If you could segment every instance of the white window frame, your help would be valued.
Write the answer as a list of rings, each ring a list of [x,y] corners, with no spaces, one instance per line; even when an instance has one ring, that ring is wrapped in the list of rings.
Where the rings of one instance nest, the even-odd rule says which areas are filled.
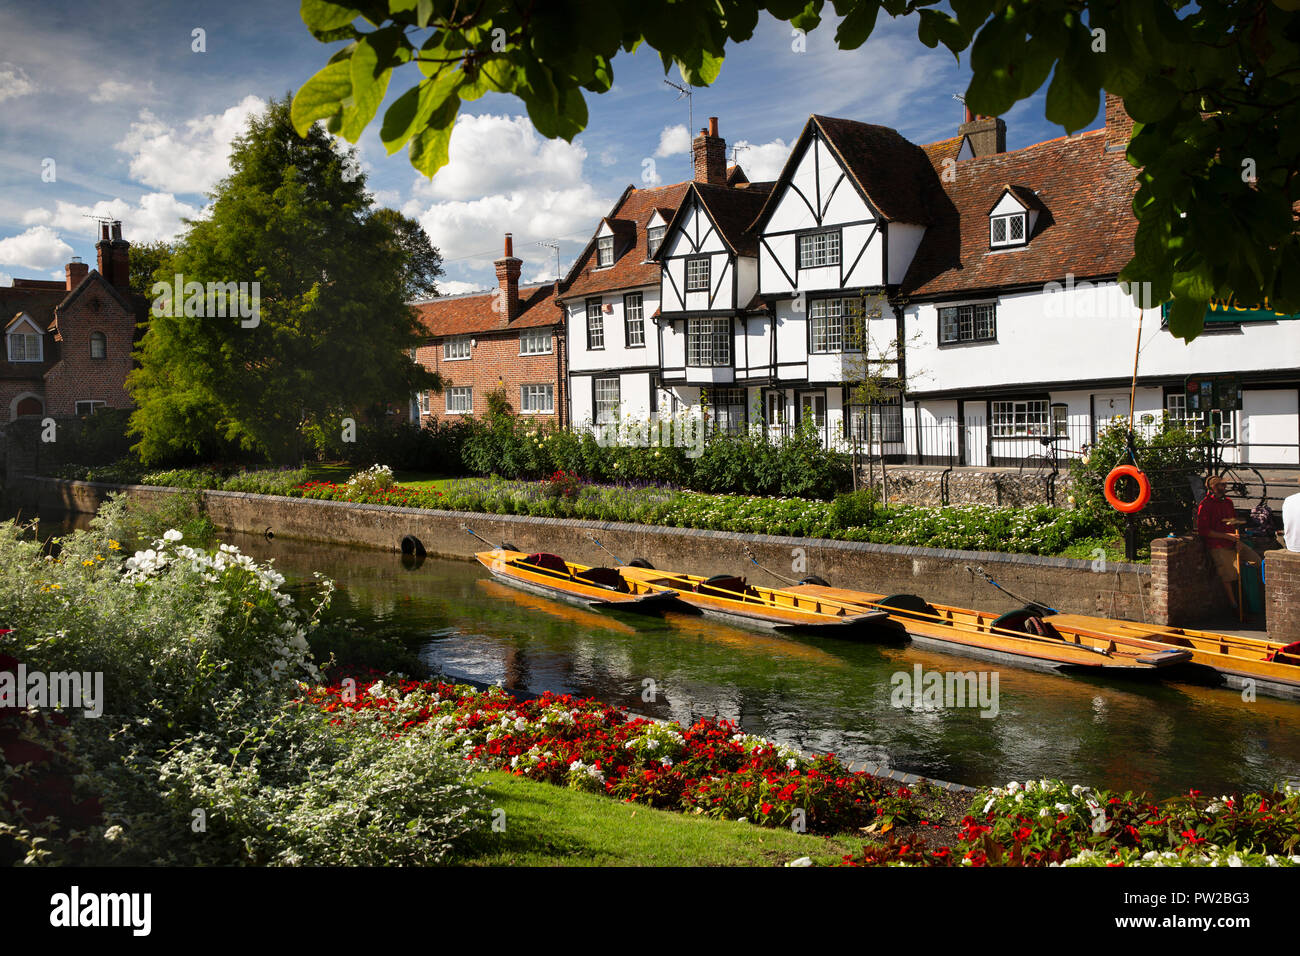
[[[542,328],[526,329],[521,330],[519,334],[519,355],[539,355],[552,354],[553,350],[551,328],[543,327]]]
[[[603,350],[605,346],[605,334],[603,312],[603,298],[599,297],[587,298],[584,305],[587,329],[587,350]]]
[[[840,265],[842,248],[841,235],[839,230],[823,230],[815,232],[803,234],[798,237],[798,269],[820,268]]]
[[[442,348],[443,352],[443,361],[460,361],[472,359],[472,339],[468,336],[458,336],[444,340]]]
[[[85,415],[94,415],[98,409],[106,407],[106,401],[102,400],[77,400],[74,404],[74,414],[78,417]],[[89,411],[82,411],[82,406],[90,406]]]
[[[685,292],[709,292],[711,287],[711,256],[696,256],[685,259]]]
[[[748,430],[748,401],[747,390],[743,387],[722,387],[710,389],[709,401],[713,416],[713,425],[716,430],[731,435],[744,435]]]
[[[995,342],[997,337],[996,302],[939,306],[937,310],[938,320],[938,345],[943,346],[956,345],[972,342]]]
[[[597,238],[597,268],[606,268],[612,266],[614,262],[614,237],[610,235],[608,236],[602,236]]]
[[[6,357],[10,363],[39,363],[44,361],[43,347],[44,341],[44,335],[28,317],[24,316],[23,320],[16,323],[6,335]],[[15,357],[15,350],[14,346],[16,338],[24,341],[23,352],[23,357]],[[35,339],[35,350],[37,354],[36,358],[27,357],[29,352],[27,342],[31,339]]]
[[[644,307],[642,292],[633,292],[624,295],[624,312],[625,348],[644,348],[646,344],[645,339]]]
[[[520,386],[520,406],[521,414],[554,414],[554,385],[547,383],[538,384],[525,384]]]
[[[731,354],[734,331],[731,320],[727,318],[687,318],[687,367],[708,368],[726,367],[732,364]]]
[[[666,225],[647,226],[647,258],[653,258],[661,247],[666,236]]]
[[[473,414],[473,386],[456,386],[448,387],[446,392],[445,409],[446,414]]]
[[[592,387],[594,424],[599,425],[617,425],[620,419],[621,409],[621,393],[620,380],[618,376],[594,378]]]
[[[992,437],[996,439],[1005,438],[1044,437],[1050,435],[1052,426],[1049,399],[1008,399],[992,401],[990,409],[990,424]]]
[[[1023,211],[990,216],[990,247],[996,247],[1021,246],[1027,244],[1027,214]],[[1015,228],[1018,224],[1019,236],[1014,236]],[[999,230],[1002,236],[999,239]]]

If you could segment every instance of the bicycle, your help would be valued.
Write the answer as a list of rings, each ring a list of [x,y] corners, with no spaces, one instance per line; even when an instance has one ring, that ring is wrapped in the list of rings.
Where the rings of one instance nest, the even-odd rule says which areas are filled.
[[[1020,463],[1019,474],[1024,477],[1027,472],[1030,477],[1042,480],[1056,477],[1060,471],[1061,460],[1058,456],[1057,443],[1068,440],[1067,436],[1040,436],[1037,441],[1047,449],[1047,454],[1034,453],[1027,456]],[[1085,443],[1079,452],[1066,451],[1070,455],[1085,455],[1089,446]]]

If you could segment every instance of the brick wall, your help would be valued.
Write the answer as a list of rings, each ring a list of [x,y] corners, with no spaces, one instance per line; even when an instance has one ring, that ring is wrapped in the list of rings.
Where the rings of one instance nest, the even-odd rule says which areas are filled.
[[[551,329],[552,353],[542,355],[520,355],[520,330],[497,333],[480,333],[470,336],[476,342],[468,360],[444,361],[441,342],[417,349],[417,362],[443,376],[444,393],[430,395],[429,418],[455,418],[446,414],[447,388],[461,386],[473,387],[473,414],[482,416],[488,411],[487,393],[503,388],[512,409],[521,414],[520,387],[525,384],[550,384],[554,391],[553,413],[549,414],[530,414],[523,417],[552,425],[558,424],[566,402],[565,381],[560,369],[561,346],[558,335]]]
[[[101,287],[95,285],[78,296],[69,307],[60,311],[58,320],[62,341],[56,345],[47,339],[47,346],[57,346],[59,360],[45,376],[46,412],[55,417],[74,415],[76,401],[104,401],[109,408],[128,408],[133,405],[124,383],[132,364],[131,352],[135,328],[135,317],[123,308],[120,302]],[[104,334],[106,342],[105,359],[91,358],[91,337],[96,332]]]
[[[1179,537],[1156,539],[1151,543],[1151,559],[1153,620],[1176,626],[1192,626],[1205,620],[1230,615],[1232,611],[1206,552],[1206,548],[1197,535],[1190,534]]]
[[[1265,599],[1269,640],[1289,643],[1300,641],[1300,553],[1286,550],[1275,550],[1264,553]]]

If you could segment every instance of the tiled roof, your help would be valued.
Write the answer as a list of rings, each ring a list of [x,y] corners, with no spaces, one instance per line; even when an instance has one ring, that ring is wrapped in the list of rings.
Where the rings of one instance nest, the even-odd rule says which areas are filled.
[[[955,166],[952,181],[942,183],[945,197],[914,258],[901,288],[906,294],[918,296],[1058,281],[1068,273],[1081,277],[1115,276],[1131,257],[1137,222],[1132,211],[1135,173],[1122,151],[1105,151],[1105,128],[1073,136],[1063,137],[1015,151],[962,160]],[[1008,185],[1013,185],[1018,196],[1033,198],[1041,210],[1027,245],[994,251],[989,248],[988,213]],[[943,158],[936,150],[926,149],[938,168]]]
[[[955,163],[965,138],[962,134],[946,139],[923,145],[920,147],[929,157],[933,165],[937,168],[942,168],[943,160],[950,159]]]
[[[477,333],[505,332],[513,329],[552,326],[562,322],[562,314],[554,305],[554,283],[520,287],[520,312],[514,320],[507,323],[503,315],[492,308],[495,291],[441,297],[414,304],[422,325],[432,338]]]
[[[646,225],[657,208],[666,221],[671,219],[690,183],[679,183],[650,189],[638,189],[629,185],[607,219],[632,222],[635,227],[635,239],[616,259],[612,266],[601,269],[596,268],[596,246],[594,237],[579,256],[566,279],[561,295],[561,299],[571,299],[618,289],[657,285],[660,279],[660,265],[656,262],[647,262]]]
[[[693,187],[730,248],[741,256],[757,256],[757,234],[748,230],[763,206],[774,184],[770,182],[756,183],[747,183],[731,186],[692,183]]]
[[[842,164],[886,220],[927,225],[933,221],[936,179],[926,151],[908,140],[892,128],[814,114],[811,119],[823,132],[826,140],[838,154]]]
[[[817,131],[861,192],[886,220],[927,225],[937,216],[935,207],[942,203],[942,192],[934,172],[934,166],[950,155],[955,158],[961,146],[961,136],[923,148],[912,143],[892,128],[814,114],[808,120],[791,150],[780,176],[769,191],[770,198],[757,213],[751,226],[760,230],[774,207],[782,184],[788,181],[796,167],[796,161]],[[936,157],[932,166],[931,149]]]

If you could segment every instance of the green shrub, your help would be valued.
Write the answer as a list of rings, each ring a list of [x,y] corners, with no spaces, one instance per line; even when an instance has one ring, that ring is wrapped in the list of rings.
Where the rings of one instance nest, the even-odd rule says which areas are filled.
[[[1151,503],[1136,516],[1142,539],[1160,537],[1169,532],[1181,533],[1190,529],[1194,522],[1194,487],[1198,487],[1205,467],[1203,438],[1165,419],[1153,435],[1134,434],[1138,465],[1147,475],[1152,487]],[[1124,519],[1105,502],[1103,490],[1105,478],[1116,465],[1133,463],[1127,449],[1127,421],[1111,423],[1085,457],[1073,463],[1070,476],[1070,491],[1078,508],[1094,516],[1101,526],[1117,533],[1124,528]]]

